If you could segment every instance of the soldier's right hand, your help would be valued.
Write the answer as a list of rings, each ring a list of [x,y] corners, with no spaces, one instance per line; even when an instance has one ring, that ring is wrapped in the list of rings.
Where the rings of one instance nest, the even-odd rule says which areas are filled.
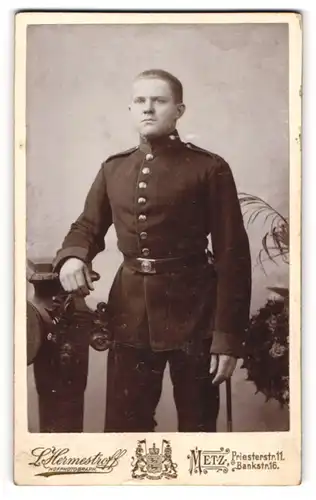
[[[76,291],[81,295],[85,296],[89,294],[94,288],[88,267],[82,260],[72,257],[65,261],[60,270],[59,277],[61,284],[65,291],[70,292]]]

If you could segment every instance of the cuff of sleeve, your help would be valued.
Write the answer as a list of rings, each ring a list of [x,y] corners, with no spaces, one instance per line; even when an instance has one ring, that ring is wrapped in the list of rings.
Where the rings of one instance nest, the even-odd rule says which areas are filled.
[[[213,338],[211,348],[211,354],[223,354],[237,358],[242,357],[242,342],[239,336],[229,333],[218,331],[213,331]]]
[[[85,262],[87,262],[88,251],[86,248],[80,247],[68,247],[63,249],[62,249],[57,253],[56,257],[53,262],[53,272],[59,273],[60,269],[65,261],[70,258],[72,257],[77,258]]]

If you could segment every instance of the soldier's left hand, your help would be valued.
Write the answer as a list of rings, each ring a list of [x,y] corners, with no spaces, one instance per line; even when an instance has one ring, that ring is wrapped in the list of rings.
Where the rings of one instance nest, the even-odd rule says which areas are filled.
[[[214,385],[218,385],[227,380],[231,377],[236,367],[237,362],[237,358],[227,355],[222,354],[216,355],[218,354],[212,354],[211,357],[210,373],[215,374],[214,378],[212,382]]]

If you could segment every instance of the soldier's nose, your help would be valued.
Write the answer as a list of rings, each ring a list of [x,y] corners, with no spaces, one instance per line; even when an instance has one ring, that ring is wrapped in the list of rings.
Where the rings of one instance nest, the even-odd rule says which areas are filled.
[[[150,101],[146,101],[144,107],[144,113],[153,113],[154,110],[152,101],[148,100]]]

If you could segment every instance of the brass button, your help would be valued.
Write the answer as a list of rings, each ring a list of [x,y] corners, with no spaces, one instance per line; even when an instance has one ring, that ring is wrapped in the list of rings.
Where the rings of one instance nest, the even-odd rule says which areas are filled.
[[[147,239],[147,232],[141,232],[140,234],[140,238],[143,240]]]
[[[146,202],[146,198],[142,197],[139,197],[138,200],[138,204],[145,204]]]
[[[145,156],[146,161],[150,161],[154,159],[154,156],[150,153],[146,154],[146,158]]]
[[[139,220],[142,221],[146,221],[147,220],[147,216],[144,214],[140,214],[138,217]]]
[[[142,189],[148,188],[147,187],[147,183],[145,182],[140,182],[139,184],[139,188]]]
[[[148,175],[150,173],[150,169],[148,167],[144,167],[142,170],[142,173],[146,175]]]
[[[150,253],[150,250],[147,248],[143,248],[142,251],[142,255],[145,255],[143,256],[148,257]]]

